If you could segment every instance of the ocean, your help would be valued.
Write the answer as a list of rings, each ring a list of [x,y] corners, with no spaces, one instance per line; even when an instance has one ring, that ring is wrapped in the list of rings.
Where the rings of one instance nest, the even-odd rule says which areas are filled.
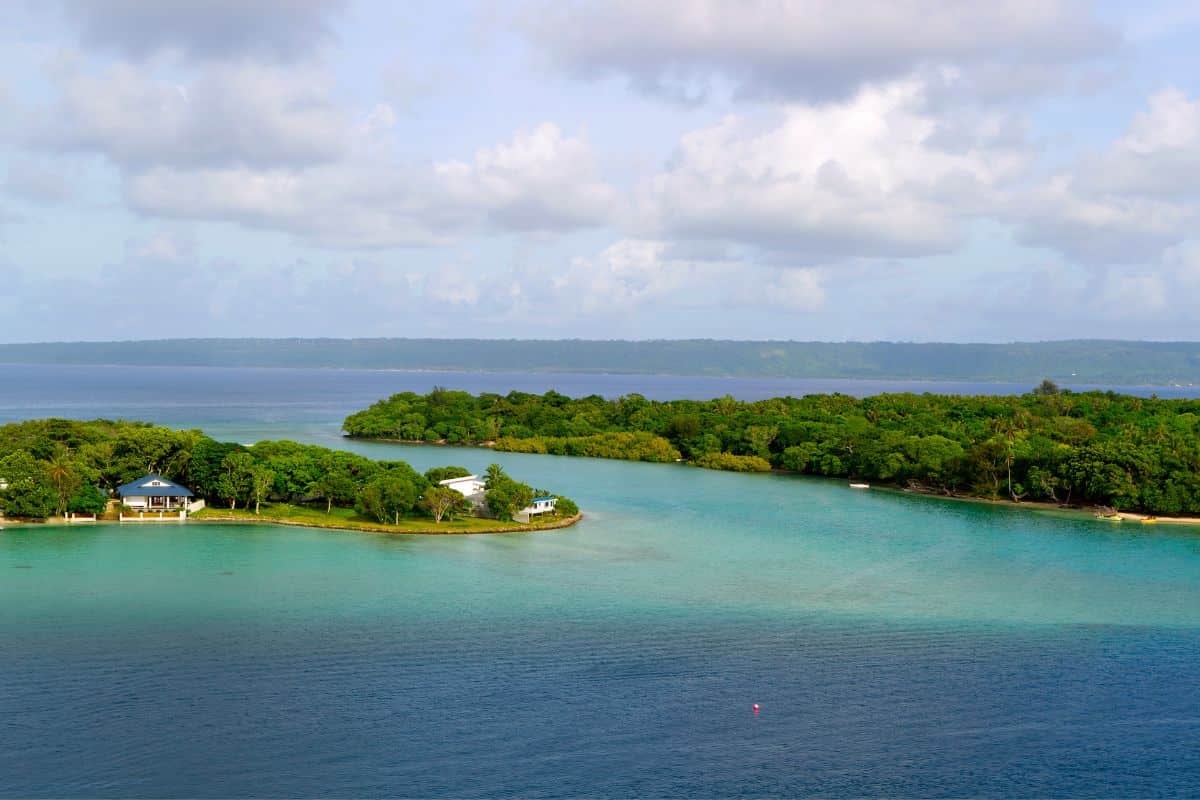
[[[530,535],[399,537],[262,526],[175,525],[10,528],[0,534],[0,797],[406,796],[411,797],[712,797],[716,796],[1127,797],[1200,796],[1200,533],[1190,529],[1107,524],[1084,518],[850,488],[838,482],[786,476],[719,473],[686,467],[344,441],[336,431],[343,415],[393,391],[426,391],[434,384],[470,390],[743,397],[831,390],[869,394],[873,387],[719,379],[275,370],[65,368],[0,366],[0,420],[59,416],[139,418],[242,441],[284,437],[429,465],[502,463],[513,476],[575,497],[588,516],[574,529]]]

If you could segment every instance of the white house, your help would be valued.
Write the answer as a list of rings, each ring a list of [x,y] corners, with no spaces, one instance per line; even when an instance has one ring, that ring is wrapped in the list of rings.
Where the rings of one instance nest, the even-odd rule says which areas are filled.
[[[549,513],[552,513],[555,509],[557,498],[552,496],[544,496],[542,497],[536,497],[532,500],[530,505],[522,509],[513,516],[515,520],[521,522],[529,522],[533,516]]]
[[[464,496],[471,504],[474,509],[478,511],[486,506],[485,493],[486,487],[484,482],[475,475],[469,475],[440,481],[438,485],[455,490]]]
[[[117,493],[123,504],[136,511],[167,511],[188,508],[188,499],[194,495],[185,488],[156,475],[147,475],[142,478],[117,488]]]

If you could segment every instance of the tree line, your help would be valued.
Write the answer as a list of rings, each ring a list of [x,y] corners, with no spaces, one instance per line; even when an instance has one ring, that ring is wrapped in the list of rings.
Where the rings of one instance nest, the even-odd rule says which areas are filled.
[[[179,366],[480,370],[484,371],[620,373],[870,379],[960,380],[1030,382],[1045,376],[1086,384],[1147,384],[1200,383],[1200,343],[1090,340],[1008,343],[825,342],[696,340],[620,341],[465,339],[224,339],[0,344],[0,363],[168,365]]]
[[[102,514],[117,487],[151,473],[185,486],[210,503],[258,510],[267,502],[322,506],[328,514],[334,507],[355,509],[360,515],[388,524],[413,515],[426,515],[437,521],[473,512],[463,495],[437,482],[470,474],[461,466],[436,467],[421,474],[404,461],[376,461],[348,452],[287,441],[267,441],[249,446],[217,441],[196,430],[176,430],[140,422],[45,419],[0,425],[0,508],[10,517],[44,518],[69,512]],[[536,495],[549,494],[511,478],[496,464],[486,473],[486,500],[493,516],[509,520]],[[573,501],[560,497],[559,514],[570,515],[578,511]]]
[[[748,471],[779,469],[800,473],[881,482],[946,493],[1080,505],[1093,504],[1160,514],[1200,514],[1200,400],[1143,398],[1108,392],[1070,392],[1048,382],[1021,396],[967,396],[899,393],[857,398],[839,394],[786,397],[750,402],[724,397],[706,401],[653,401],[635,394],[614,399],[592,396],[574,399],[552,391],[542,395],[520,393],[475,395],[437,388],[428,394],[398,393],[346,418],[343,428],[349,436],[457,443],[488,443],[501,450],[656,461],[685,460],[704,467]]]

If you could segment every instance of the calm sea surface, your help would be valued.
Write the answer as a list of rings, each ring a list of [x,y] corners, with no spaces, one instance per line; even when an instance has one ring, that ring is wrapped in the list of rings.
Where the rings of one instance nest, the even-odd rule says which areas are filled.
[[[517,376],[267,370],[0,368],[0,420],[45,416],[142,418],[244,441],[282,436],[430,465],[503,463],[517,477],[573,495],[589,514],[580,526],[551,534],[470,537],[393,537],[270,527],[168,526],[19,529],[0,532],[0,796],[794,796],[1200,796],[1200,533],[1161,526],[1154,529],[848,488],[838,483],[778,476],[717,473],[681,467],[340,441],[336,430],[344,414],[392,391],[442,385],[473,390],[692,396],[879,391],[863,384],[601,376]]]

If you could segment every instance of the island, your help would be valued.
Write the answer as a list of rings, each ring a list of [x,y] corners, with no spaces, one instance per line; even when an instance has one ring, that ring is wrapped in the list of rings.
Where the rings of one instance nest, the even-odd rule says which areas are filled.
[[[1020,396],[972,396],[896,393],[857,398],[840,394],[819,394],[749,402],[733,399],[655,401],[635,394],[612,399],[596,396],[573,398],[557,393],[472,394],[436,388],[427,395],[401,392],[346,418],[342,431],[351,437],[411,442],[481,445],[502,451],[684,463],[705,468],[750,472],[782,471],[876,484],[949,497],[969,497],[1039,507],[1087,509],[1106,519],[1200,516],[1200,400],[1145,398],[1107,392],[1071,392],[1048,381]]]
[[[151,522],[196,519],[212,522],[264,523],[388,533],[491,533],[556,529],[572,525],[583,516],[571,498],[524,484],[493,463],[480,478],[461,466],[436,467],[421,474],[404,461],[375,461],[353,453],[288,441],[267,441],[248,446],[215,440],[196,430],[176,430],[141,422],[45,419],[0,425],[0,509],[6,522],[52,519],[131,522]]]

